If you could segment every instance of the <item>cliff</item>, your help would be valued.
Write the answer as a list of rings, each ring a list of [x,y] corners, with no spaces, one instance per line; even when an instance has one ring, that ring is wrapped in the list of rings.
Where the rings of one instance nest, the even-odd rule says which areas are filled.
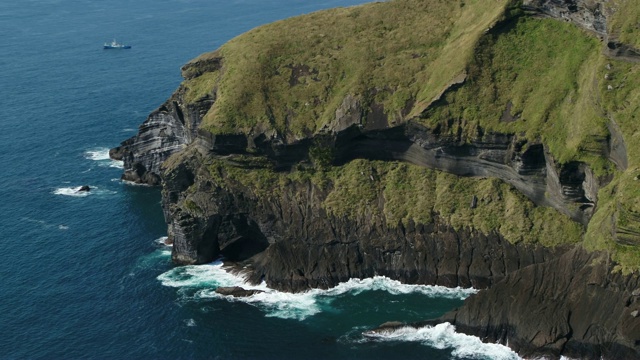
[[[640,261],[640,205],[635,201],[639,192],[635,117],[640,103],[639,9],[630,1],[562,0],[438,1],[400,0],[326,11],[262,26],[234,39],[216,51],[198,57],[181,69],[185,81],[169,100],[149,116],[137,135],[111,151],[112,157],[125,160],[124,180],[162,185],[163,207],[176,264],[202,264],[223,256],[228,265],[246,271],[254,282],[265,280],[270,287],[291,291],[331,286],[350,278],[385,275],[405,282],[486,288],[443,319],[455,323],[460,330],[505,343],[524,354],[564,354],[591,357],[637,354],[640,333],[634,313]],[[604,311],[588,313],[594,304]],[[502,304],[503,299],[517,299],[513,304]]]

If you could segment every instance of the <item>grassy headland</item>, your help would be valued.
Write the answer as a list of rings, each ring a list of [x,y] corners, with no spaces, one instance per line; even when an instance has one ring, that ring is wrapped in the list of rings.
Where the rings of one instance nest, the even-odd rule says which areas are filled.
[[[640,270],[640,128],[640,63],[606,58],[602,52],[603,45],[595,36],[569,23],[521,16],[516,0],[397,0],[349,8],[329,10],[265,25],[234,39],[220,49],[193,61],[213,56],[223,57],[221,68],[184,81],[188,103],[214,94],[217,102],[204,117],[202,127],[215,134],[245,134],[278,133],[287,143],[318,134],[335,120],[337,110],[348,95],[358,99],[367,112],[373,104],[386,114],[391,126],[410,120],[472,140],[480,129],[516,135],[544,144],[559,164],[575,161],[586,163],[601,180],[613,179],[599,191],[596,211],[586,230],[552,209],[538,207],[507,184],[494,179],[463,178],[405,164],[358,160],[336,168],[323,163],[320,168],[277,173],[266,164],[248,169],[228,161],[210,160],[209,171],[219,184],[241,184],[253,190],[255,196],[274,196],[292,181],[311,182],[329,191],[323,206],[334,216],[356,216],[363,211],[379,211],[391,227],[400,222],[430,222],[436,214],[455,227],[472,227],[484,232],[497,231],[512,242],[536,242],[549,245],[582,241],[590,249],[608,250],[624,271]],[[609,19],[609,34],[629,46],[640,48],[640,9],[635,0],[615,0],[606,5],[616,11]],[[608,159],[612,124],[618,127],[629,160],[626,169]],[[469,206],[472,196],[479,198],[475,210]]]

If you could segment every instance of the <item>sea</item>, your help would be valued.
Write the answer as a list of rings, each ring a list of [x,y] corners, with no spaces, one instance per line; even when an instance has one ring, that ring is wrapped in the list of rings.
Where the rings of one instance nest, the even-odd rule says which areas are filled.
[[[414,321],[434,318],[459,305],[477,290],[405,285],[387,278],[354,279],[327,290],[313,290],[296,294],[279,292],[261,285],[248,285],[242,276],[228,273],[219,262],[198,266],[176,267],[170,261],[171,248],[163,244],[167,232],[161,210],[159,189],[121,182],[122,163],[108,159],[108,149],[133,136],[148,114],[166,100],[181,82],[180,67],[199,54],[216,49],[226,41],[261,24],[327,8],[353,6],[366,2],[361,0],[21,0],[0,2],[0,245],[0,359],[518,359],[517,354],[498,344],[484,344],[477,338],[460,334],[449,323],[418,329],[404,329],[372,338],[362,334],[387,321]],[[266,291],[243,300],[216,295],[216,286],[244,285]],[[103,50],[102,45],[114,39],[132,46],[130,50]],[[90,192],[77,191],[83,184],[92,187]]]

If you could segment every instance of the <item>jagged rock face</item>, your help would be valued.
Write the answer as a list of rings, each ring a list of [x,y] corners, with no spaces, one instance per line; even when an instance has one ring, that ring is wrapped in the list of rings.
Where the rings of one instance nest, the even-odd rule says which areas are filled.
[[[534,11],[546,16],[573,22],[579,26],[603,36],[607,34],[607,16],[603,1],[599,0],[523,0],[523,8],[526,10]]]
[[[636,275],[625,276],[614,272],[606,254],[590,253],[578,247],[553,260],[534,265],[508,275],[504,280],[466,300],[464,306],[443,316],[439,321],[448,321],[455,325],[458,331],[479,336],[485,341],[507,344],[522,356],[534,358],[543,355],[564,356],[583,359],[628,359],[637,358],[640,351],[640,320],[638,316],[640,308],[640,278]]]
[[[199,149],[207,156],[243,154],[248,143],[255,144],[259,153],[272,161],[279,170],[289,170],[301,163],[310,160],[310,148],[320,143],[331,152],[333,165],[342,165],[354,159],[401,161],[462,176],[498,178],[512,185],[538,205],[552,207],[584,225],[588,223],[597,200],[597,190],[605,181],[596,178],[586,164],[574,161],[559,166],[541,143],[528,143],[511,134],[483,133],[480,129],[480,135],[470,141],[457,136],[445,136],[440,134],[438,129],[432,130],[411,121],[394,127],[374,128],[370,130],[360,125],[361,117],[341,117],[336,120],[343,131],[302,140],[293,144],[283,144],[279,138],[267,138],[263,133],[252,139],[241,135],[200,137]],[[352,121],[348,127],[348,118]]]
[[[183,149],[197,137],[197,128],[203,116],[213,103],[213,99],[205,99],[194,104],[183,104],[184,89],[181,88],[159,108],[151,113],[147,119],[140,127],[137,135],[123,142],[119,147],[110,150],[110,158],[124,161],[124,169],[123,180],[152,185],[161,185],[161,165],[173,154]]]
[[[476,230],[456,229],[437,219],[433,223],[389,226],[379,212],[371,211],[359,218],[335,217],[323,208],[328,192],[308,181],[290,182],[285,192],[256,197],[252,190],[240,184],[220,186],[199,164],[197,150],[166,174],[163,192],[166,217],[170,219],[169,236],[173,243],[173,260],[179,263],[188,264],[208,262],[221,255],[226,259],[228,264],[234,263],[255,282],[265,281],[271,287],[288,291],[299,291],[311,288],[327,288],[350,279],[383,275],[409,283],[435,284],[452,287],[456,286],[486,288],[510,273],[525,266],[547,260],[563,250],[526,245],[514,245],[495,233],[486,235]]]
[[[586,225],[590,218],[597,199],[597,189],[600,181],[595,178],[587,165],[579,162],[570,162],[560,167],[556,165],[552,157],[545,149],[543,144],[520,141],[515,135],[480,132],[479,136],[467,143],[459,137],[440,136],[437,129],[432,130],[411,122],[387,130],[362,131],[358,128],[338,134],[336,142],[337,165],[356,158],[384,160],[398,160],[463,176],[498,178],[512,185],[537,204],[541,206],[550,206],[567,215],[576,221]]]

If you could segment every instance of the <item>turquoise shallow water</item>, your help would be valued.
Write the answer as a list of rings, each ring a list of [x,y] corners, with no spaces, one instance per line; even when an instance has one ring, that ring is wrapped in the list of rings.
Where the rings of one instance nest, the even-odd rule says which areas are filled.
[[[157,242],[165,233],[158,190],[120,183],[121,164],[107,159],[107,149],[133,135],[148,113],[163,102],[180,83],[179,66],[203,52],[213,50],[232,37],[261,24],[318,9],[364,2],[353,0],[308,1],[114,0],[26,0],[0,2],[0,104],[3,112],[0,118],[0,224],[3,258],[0,264],[0,358],[56,359],[61,358],[151,359],[202,358],[236,359],[331,358],[507,358],[513,355],[503,349],[478,345],[476,339],[456,335],[449,327],[395,334],[393,338],[366,340],[360,333],[387,320],[417,320],[436,316],[460,304],[465,292],[422,287],[408,287],[383,279],[355,281],[329,291],[295,295],[273,292],[242,302],[217,297],[211,293],[217,285],[242,283],[242,279],[228,275],[216,263],[198,268],[172,268],[168,254],[170,250]],[[102,43],[113,38],[134,46],[132,50],[102,51]],[[76,187],[89,184],[94,189],[87,196],[77,196]]]

